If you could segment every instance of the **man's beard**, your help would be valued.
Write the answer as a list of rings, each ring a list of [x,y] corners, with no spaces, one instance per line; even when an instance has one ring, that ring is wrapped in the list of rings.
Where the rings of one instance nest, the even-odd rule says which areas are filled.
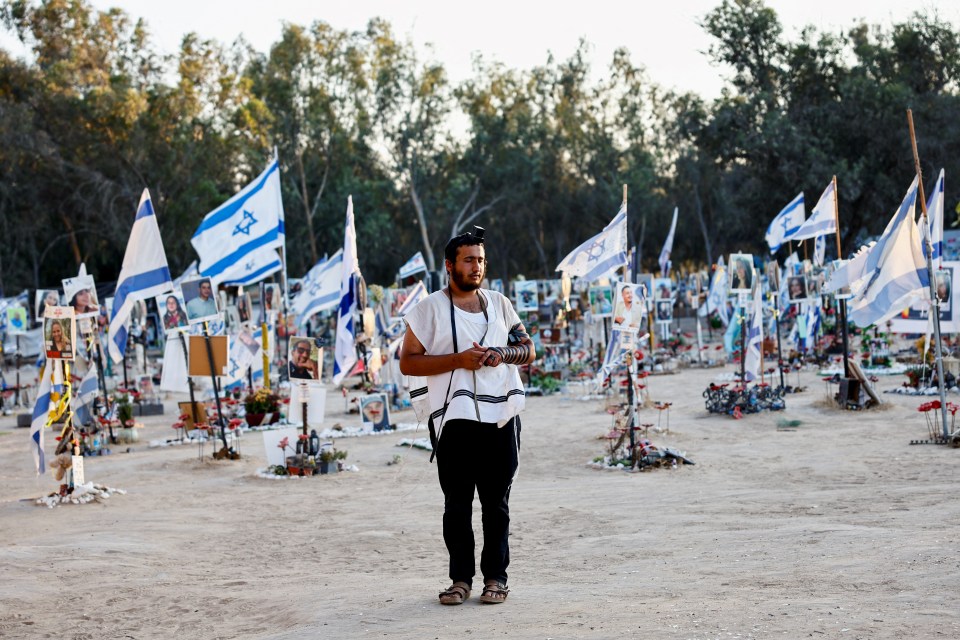
[[[467,276],[460,274],[457,270],[452,270],[451,277],[453,282],[457,287],[459,289],[464,292],[469,292],[474,291],[480,288],[480,283],[475,283],[469,280]],[[482,282],[482,274],[480,279]]]

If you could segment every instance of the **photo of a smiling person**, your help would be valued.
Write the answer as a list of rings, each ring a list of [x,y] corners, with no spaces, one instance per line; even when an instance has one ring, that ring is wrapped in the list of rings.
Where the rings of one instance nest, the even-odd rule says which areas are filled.
[[[291,339],[289,357],[289,375],[291,379],[297,379],[320,380],[320,369],[321,351],[318,347],[315,339],[303,336],[298,336]]]

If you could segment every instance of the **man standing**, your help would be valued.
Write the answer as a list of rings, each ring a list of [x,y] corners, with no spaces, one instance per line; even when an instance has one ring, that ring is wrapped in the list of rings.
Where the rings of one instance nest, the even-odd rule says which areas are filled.
[[[469,597],[475,572],[475,548],[472,524],[472,505],[475,490],[482,508],[483,542],[480,567],[485,582],[480,602],[492,604],[503,602],[507,596],[507,567],[509,563],[509,494],[518,466],[520,423],[518,415],[524,406],[525,398],[517,366],[531,363],[536,358],[533,345],[508,298],[499,293],[479,288],[487,268],[482,227],[452,238],[445,247],[445,264],[449,278],[449,288],[432,293],[404,317],[407,327],[400,359],[400,370],[407,375],[426,377],[431,415],[430,424],[440,483],[444,494],[443,537],[449,553],[449,576],[453,584],[439,595],[441,604],[460,605]]]
[[[199,280],[198,289],[198,296],[187,303],[186,309],[189,320],[193,320],[217,315],[218,311],[216,303],[212,296],[212,287],[210,279]]]

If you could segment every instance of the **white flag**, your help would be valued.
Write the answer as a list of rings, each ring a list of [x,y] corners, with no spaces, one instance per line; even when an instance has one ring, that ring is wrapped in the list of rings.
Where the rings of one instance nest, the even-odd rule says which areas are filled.
[[[665,278],[669,277],[669,273],[671,265],[670,256],[672,251],[678,215],[678,208],[675,206],[671,227],[663,246],[658,260],[661,270],[661,277]]]

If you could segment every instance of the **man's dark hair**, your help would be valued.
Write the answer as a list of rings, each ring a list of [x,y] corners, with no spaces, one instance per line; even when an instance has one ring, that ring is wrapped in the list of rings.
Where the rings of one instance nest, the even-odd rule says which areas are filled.
[[[444,250],[445,259],[455,264],[458,248],[465,246],[475,246],[484,244],[483,238],[485,230],[481,227],[475,226],[473,231],[460,234],[450,239],[447,244]]]

